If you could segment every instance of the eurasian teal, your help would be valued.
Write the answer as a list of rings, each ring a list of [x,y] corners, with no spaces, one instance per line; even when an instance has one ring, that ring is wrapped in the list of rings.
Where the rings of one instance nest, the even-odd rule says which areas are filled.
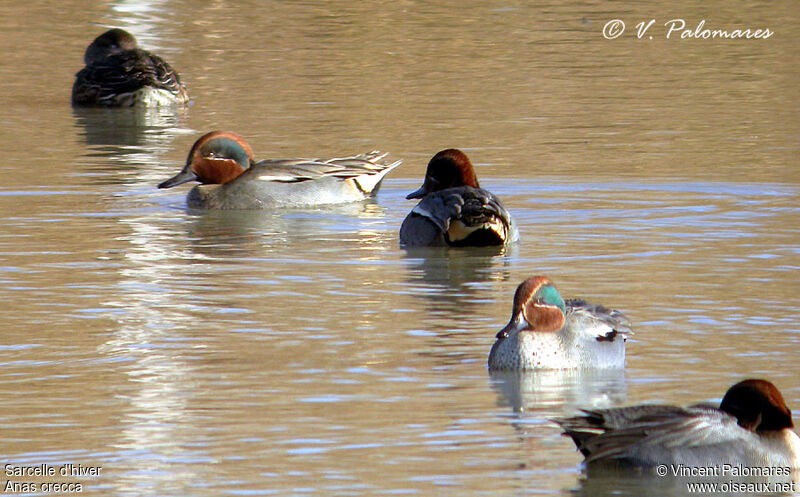
[[[458,149],[448,149],[439,152],[429,161],[423,185],[405,198],[411,199],[422,198],[405,219],[400,228],[400,243],[406,246],[482,246],[503,245],[519,238],[510,216],[500,200],[489,191],[481,189],[469,158]]]
[[[497,335],[489,356],[488,365],[491,370],[516,370],[594,368],[624,368],[625,348],[626,335],[632,333],[629,320],[621,312],[590,304],[582,300],[564,300],[550,279],[543,276],[536,276],[527,279],[519,285],[515,293],[511,320]]]
[[[177,73],[168,63],[156,55],[139,48],[135,38],[125,30],[114,28],[97,37],[86,50],[84,57],[86,66],[76,74],[76,79],[72,89],[72,105],[88,105],[125,107],[134,105],[151,106],[184,104],[188,102],[188,94]]]
[[[402,162],[379,162],[388,154],[377,152],[372,152],[344,158],[322,159],[268,159],[255,163],[252,149],[241,136],[231,132],[214,131],[204,135],[196,141],[189,153],[185,166],[180,173],[158,185],[159,188],[167,188],[191,181],[202,182],[191,190],[187,197],[188,207],[206,209],[265,209],[275,207],[301,207],[349,202],[363,200],[377,192],[385,175]]]
[[[718,409],[708,404],[697,404],[686,408],[668,405],[639,405],[609,409],[585,410],[583,415],[555,420],[561,426],[583,454],[587,463],[607,462],[644,467],[666,465],[670,468],[716,467],[722,470],[723,465],[750,468],[778,467],[800,469],[800,439],[794,431],[791,413],[780,392],[771,382],[760,379],[749,379],[737,383],[728,389]]]

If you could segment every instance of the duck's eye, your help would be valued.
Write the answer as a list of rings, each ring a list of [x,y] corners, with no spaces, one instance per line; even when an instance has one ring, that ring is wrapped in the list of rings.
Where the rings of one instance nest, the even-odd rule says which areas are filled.
[[[550,303],[546,302],[543,298],[537,298],[532,301],[533,306],[536,307],[552,307],[554,306]]]

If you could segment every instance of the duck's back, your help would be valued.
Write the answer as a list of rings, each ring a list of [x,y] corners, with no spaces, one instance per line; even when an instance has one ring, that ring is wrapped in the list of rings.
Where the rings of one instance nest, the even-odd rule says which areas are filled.
[[[627,336],[633,333],[629,319],[622,312],[599,305],[589,303],[582,299],[566,299],[565,303],[566,309],[565,326],[573,331],[579,341],[585,341],[595,352],[593,360],[602,363],[607,361],[601,356],[604,351],[610,354],[608,359],[617,367],[623,364],[616,364],[620,359],[620,349],[624,361],[624,345]]]
[[[156,55],[137,48],[110,55],[87,66],[77,73],[72,92],[72,103],[82,105],[131,106],[139,103],[147,105],[164,105],[188,102],[188,95],[177,74],[168,63]]]
[[[681,467],[718,467],[723,464],[739,465],[752,467],[781,466],[793,467],[796,463],[796,455],[787,450],[787,435],[790,446],[797,437],[791,430],[766,436],[742,429],[734,417],[711,406],[699,405],[686,408],[656,405],[643,405],[614,409],[585,411],[584,415],[558,421],[590,463],[609,463],[648,467],[664,464],[677,471]]]
[[[350,157],[324,160],[318,159],[266,159],[251,167],[233,181],[223,185],[198,185],[190,191],[187,201],[190,207],[210,209],[264,209],[274,207],[300,207],[343,203],[364,200],[377,192],[383,179],[389,171],[398,166],[400,162],[387,163],[377,162],[387,154],[376,152]]]
[[[428,194],[414,207],[401,226],[400,233],[400,243],[409,246],[430,246],[434,245],[467,246],[483,246],[502,245],[516,238],[510,215],[498,198],[487,190],[465,186],[460,186]]]

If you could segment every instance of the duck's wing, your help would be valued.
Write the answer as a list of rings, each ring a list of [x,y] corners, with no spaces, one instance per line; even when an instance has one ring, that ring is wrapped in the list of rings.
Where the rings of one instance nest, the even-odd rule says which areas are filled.
[[[500,200],[490,192],[479,188],[463,187],[458,187],[444,190],[427,195],[412,209],[412,213],[426,218],[433,222],[442,232],[448,232],[451,222],[457,220],[462,222],[467,228],[480,227],[499,220],[508,230],[511,224],[511,217]]]
[[[185,87],[181,82],[178,74],[168,63],[158,56],[153,54],[148,53],[150,64],[153,68],[152,77],[152,85],[158,88],[166,90],[176,94],[185,94]]]
[[[578,321],[582,324],[577,328],[585,330],[594,336],[597,341],[613,341],[618,338],[624,339],[628,335],[633,334],[630,321],[626,315],[620,311],[589,303],[581,299],[566,299],[565,304],[567,310],[565,319]]]
[[[737,425],[735,418],[717,409],[705,406],[696,406],[685,408],[673,406],[642,405],[615,409],[583,411],[585,415],[555,420],[573,440],[588,462],[613,459],[626,459],[639,463],[650,463],[660,454],[672,454],[682,451],[690,451],[701,447],[729,443],[740,443],[748,433]]]
[[[258,172],[259,179],[263,181],[290,182],[298,182],[319,179],[325,177],[333,177],[341,179],[346,179],[377,175],[381,178],[394,168],[400,165],[402,161],[387,162],[382,161],[388,153],[372,152],[349,157],[326,159],[309,158],[291,159],[268,159],[260,161],[254,167]]]

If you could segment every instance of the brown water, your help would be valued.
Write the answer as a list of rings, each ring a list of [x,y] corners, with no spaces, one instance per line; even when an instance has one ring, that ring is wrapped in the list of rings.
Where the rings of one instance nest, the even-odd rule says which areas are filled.
[[[548,418],[589,406],[649,401],[680,403],[719,399],[730,384],[749,375],[768,378],[780,386],[790,406],[800,410],[799,208],[800,174],[799,11],[794,3],[678,2],[634,9],[607,2],[560,3],[370,2],[287,3],[155,1],[144,2],[20,2],[0,7],[2,133],[0,263],[3,338],[0,344],[0,463],[101,466],[99,476],[7,477],[0,482],[80,482],[86,495],[598,495],[684,492],[666,480],[588,479],[579,455]],[[160,192],[154,185],[177,172],[198,135],[216,128],[236,130],[250,141],[258,157],[331,156],[381,149],[405,163],[391,174],[375,201],[341,208],[288,212],[197,213],[184,208],[185,187]],[[567,296],[582,296],[626,311],[635,324],[624,374],[542,374],[521,378],[490,378],[484,363],[495,334],[507,321],[514,289],[526,276],[546,272]],[[403,196],[420,185],[427,158],[446,146],[464,148],[474,161],[483,186],[500,195],[519,225],[522,242],[501,254],[467,250],[406,252],[397,245],[398,226],[413,204]],[[71,109],[68,93],[88,42],[108,26],[124,27],[180,70],[194,104],[180,113]],[[677,17],[714,28],[768,28],[776,33],[767,40],[666,39],[664,22]],[[615,41],[601,36],[606,21],[623,18],[628,30]],[[637,40],[635,23],[657,19],[646,36]]]

